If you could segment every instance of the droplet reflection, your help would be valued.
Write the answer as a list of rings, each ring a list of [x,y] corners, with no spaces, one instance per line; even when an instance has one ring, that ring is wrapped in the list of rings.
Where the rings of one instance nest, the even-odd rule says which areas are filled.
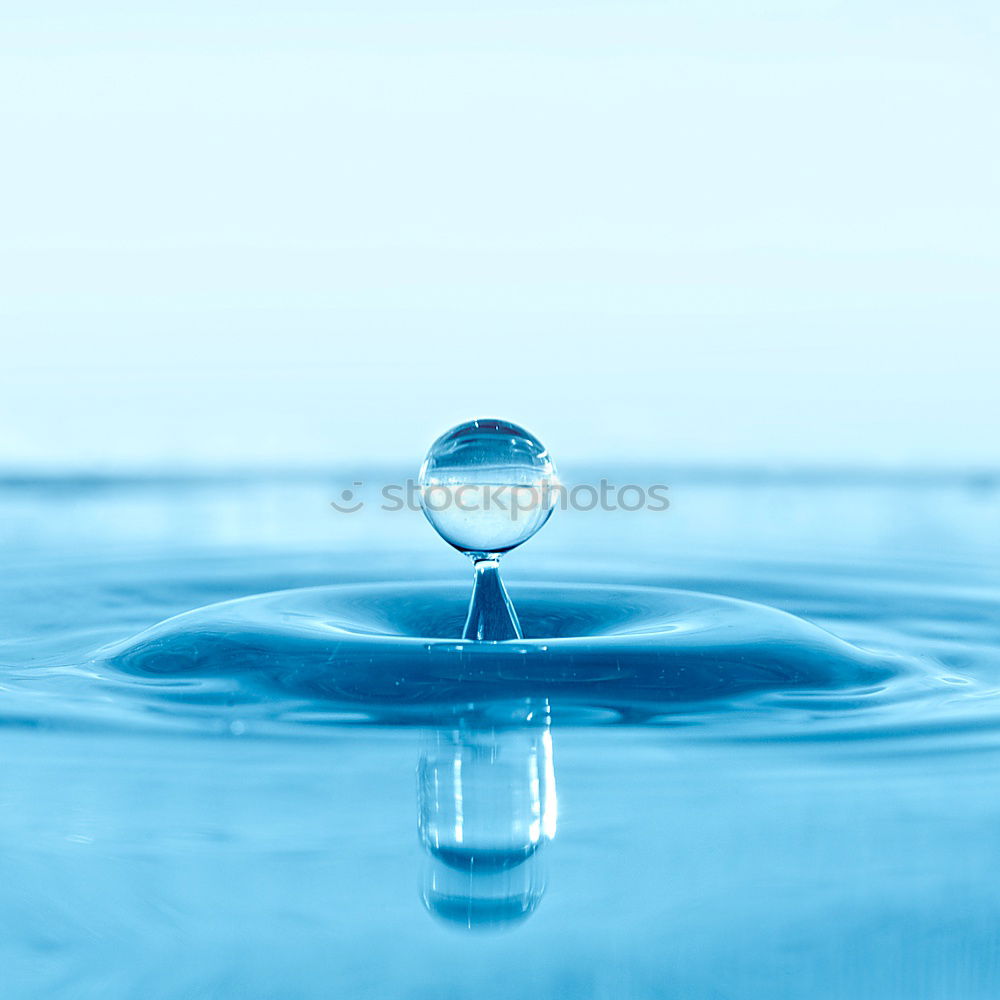
[[[548,706],[539,709],[526,708],[521,724],[508,728],[479,728],[459,722],[455,728],[429,733],[419,764],[419,836],[427,854],[421,898],[429,911],[447,922],[470,929],[495,929],[527,918],[537,907],[545,891],[544,849],[556,832],[557,804]]]

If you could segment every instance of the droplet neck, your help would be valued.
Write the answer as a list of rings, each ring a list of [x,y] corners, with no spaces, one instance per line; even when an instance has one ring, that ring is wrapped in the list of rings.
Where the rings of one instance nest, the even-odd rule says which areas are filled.
[[[523,638],[523,634],[513,605],[501,579],[498,559],[494,557],[474,559],[474,577],[473,590],[463,636],[467,640],[500,641]]]

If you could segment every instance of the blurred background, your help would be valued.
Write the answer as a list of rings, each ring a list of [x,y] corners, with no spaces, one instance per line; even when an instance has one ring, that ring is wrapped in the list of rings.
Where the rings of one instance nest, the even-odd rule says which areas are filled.
[[[530,427],[564,460],[668,461],[709,465],[979,468],[996,465],[1000,423],[995,391],[1000,367],[997,9],[991,3],[857,2],[571,3],[234,2],[150,4],[42,2],[7,6],[0,46],[0,330],[0,468],[17,472],[333,467],[362,462],[418,462],[430,440],[452,423],[497,414]]]
[[[322,0],[13,0],[3,5],[0,59],[0,895],[2,1000],[265,1000],[341,996],[355,1000],[544,997],[553,1000],[996,1000],[1000,995],[1000,335],[999,7],[987,0],[539,0]],[[414,511],[383,513],[378,489],[414,475],[430,443],[450,426],[485,415],[522,423],[549,446],[565,483],[669,484],[670,511],[566,510],[503,564],[512,599],[543,642],[522,665],[434,651],[450,629],[425,595],[449,592],[464,606],[471,570]],[[488,884],[521,816],[507,792],[522,779],[465,762],[510,761],[540,761],[559,829],[543,868],[502,866],[532,922],[506,934],[464,935],[433,915],[502,897],[476,893],[476,849]],[[544,694],[553,729],[520,743],[462,737],[477,719],[465,679],[491,678]],[[427,893],[435,814],[471,855],[460,889]],[[365,724],[380,699],[406,706],[448,698],[435,733]],[[628,583],[749,600],[685,619],[688,596],[618,590]],[[453,819],[428,789],[449,772],[466,784]],[[296,588],[381,583],[382,588],[222,603]],[[691,661],[656,658],[673,629]],[[608,655],[591,676],[575,657],[592,645]],[[333,512],[345,489],[358,490],[364,513]],[[496,824],[477,846],[471,802]],[[341,669],[370,648],[370,674]],[[642,608],[655,599],[666,617],[649,627]],[[847,646],[772,608],[827,628]]]

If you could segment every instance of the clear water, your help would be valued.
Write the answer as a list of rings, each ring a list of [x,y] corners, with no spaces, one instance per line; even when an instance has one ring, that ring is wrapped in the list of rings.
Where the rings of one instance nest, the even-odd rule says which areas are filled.
[[[506,421],[485,419],[470,421],[450,429],[432,444],[419,472],[420,502],[426,517],[447,543],[472,556],[499,555],[524,543],[546,523],[552,511],[553,497],[549,492],[555,480],[555,468],[545,447],[525,429]]]
[[[0,496],[6,574],[0,588],[0,859],[4,997],[373,997],[994,998],[1000,990],[1000,484],[986,476],[811,477],[678,473],[668,513],[559,513],[526,550],[505,557],[505,576],[526,628],[518,672],[493,661],[478,672],[475,707],[442,693],[447,663],[458,660],[463,691],[479,666],[454,648],[423,648],[421,698],[371,697],[366,673],[338,687],[297,645],[330,605],[280,629],[266,600],[245,602],[230,638],[265,625],[257,648],[204,661],[151,659],[140,635],[165,637],[168,655],[186,627],[145,631],[176,614],[253,595],[309,587],[343,616],[398,649],[415,623],[437,622],[425,645],[446,647],[467,571],[412,512],[331,514],[339,484],[308,476],[198,480],[7,480]],[[725,646],[718,627],[742,609],[743,657],[694,656],[654,673],[668,618],[702,651]],[[565,642],[591,632],[568,675],[550,672],[566,659],[535,648],[560,622]],[[473,868],[455,840],[454,781],[463,773],[468,833],[481,848]],[[748,604],[671,597],[658,588],[728,597]],[[600,641],[625,634],[600,673]],[[582,583],[619,593],[617,601],[593,602]],[[218,608],[195,618],[218,625]]]

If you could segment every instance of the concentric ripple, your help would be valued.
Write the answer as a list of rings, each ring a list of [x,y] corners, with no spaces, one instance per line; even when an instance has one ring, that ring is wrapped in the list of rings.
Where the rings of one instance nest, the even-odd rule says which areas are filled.
[[[426,721],[443,711],[543,698],[565,719],[644,721],[656,716],[698,713],[712,703],[768,694],[781,697],[854,699],[875,697],[908,669],[900,660],[862,650],[797,617],[763,605],[701,593],[652,587],[530,584],[512,590],[526,638],[497,644],[460,640],[468,596],[467,585],[417,583],[330,586],[274,592],[204,607],[168,620],[99,654],[102,672],[161,681],[214,683],[232,701],[270,701],[279,695],[315,710],[347,710],[378,722]]]

